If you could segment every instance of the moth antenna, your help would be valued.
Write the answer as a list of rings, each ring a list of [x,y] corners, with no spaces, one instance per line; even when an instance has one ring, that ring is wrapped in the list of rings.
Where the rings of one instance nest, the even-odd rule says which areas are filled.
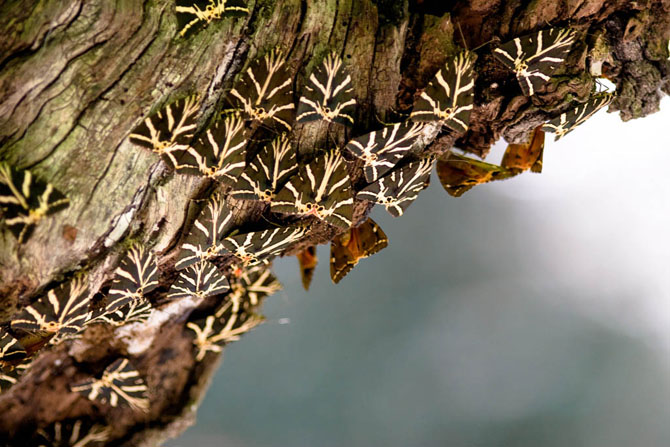
[[[461,28],[460,23],[461,22],[457,22],[457,26],[465,49],[469,51],[468,46]]]
[[[493,38],[489,40],[473,49],[472,52],[476,52],[479,49],[497,40],[496,38]]]

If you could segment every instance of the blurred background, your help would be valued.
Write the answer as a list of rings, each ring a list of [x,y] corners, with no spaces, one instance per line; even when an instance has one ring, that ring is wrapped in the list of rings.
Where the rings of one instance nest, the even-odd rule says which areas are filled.
[[[371,215],[389,236],[389,247],[363,261],[336,286],[329,281],[329,246],[318,247],[319,264],[309,293],[303,292],[296,258],[278,259],[274,268],[285,289],[267,300],[263,310],[269,321],[226,349],[223,362],[198,413],[198,422],[180,438],[165,444],[172,447],[376,446],[521,447],[666,447],[670,445],[670,159],[670,99],[663,100],[661,113],[627,123],[603,111],[556,144],[548,133],[542,174],[526,173],[511,180],[479,186],[457,199],[447,195],[436,178],[400,219],[394,219],[378,206]],[[499,162],[506,144],[500,142],[486,161]]]

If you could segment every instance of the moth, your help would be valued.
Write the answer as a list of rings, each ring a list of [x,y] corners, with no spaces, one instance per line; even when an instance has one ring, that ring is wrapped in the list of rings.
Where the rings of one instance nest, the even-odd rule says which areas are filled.
[[[252,306],[257,306],[264,297],[274,294],[282,288],[281,284],[273,274],[271,270],[267,265],[259,264],[259,265],[244,269],[235,274],[235,281],[231,283],[231,297],[239,302],[247,302]]]
[[[171,287],[167,296],[168,299],[177,299],[193,297],[204,298],[225,293],[230,289],[228,281],[224,274],[219,271],[213,264],[204,261],[196,264],[182,271],[175,283]]]
[[[69,206],[69,199],[63,194],[48,183],[37,180],[28,170],[15,170],[4,162],[0,162],[0,207],[5,224],[16,237],[19,245],[26,241],[31,235],[35,226],[46,217]]]
[[[305,86],[305,95],[300,97],[297,113],[297,122],[302,123],[319,120],[351,126],[353,126],[356,101],[353,96],[353,88],[351,78],[344,67],[342,60],[336,53],[328,54],[323,62],[310,76],[308,82]]]
[[[221,248],[220,243],[230,232],[234,226],[233,215],[226,205],[222,196],[217,193],[212,196],[196,221],[195,221],[191,230],[185,239],[181,247],[174,267],[178,270],[183,269],[201,261],[210,260],[219,255]]]
[[[477,185],[496,180],[501,180],[513,177],[516,173],[503,167],[449,152],[437,160],[436,170],[440,181],[445,190],[453,197],[459,197],[463,194]]]
[[[114,326],[119,326],[134,323],[143,323],[147,321],[151,315],[152,307],[150,301],[145,298],[141,297],[131,301],[123,306],[114,308],[113,310],[106,309],[91,318],[87,324],[100,323],[105,323]]]
[[[157,288],[159,284],[157,260],[151,251],[147,250],[142,246],[138,244],[130,249],[128,253],[123,259],[115,272],[115,276],[108,294],[108,299],[107,310],[112,311],[133,301],[138,300],[146,296],[150,292]]]
[[[314,272],[318,262],[318,259],[316,255],[316,246],[312,245],[307,247],[302,251],[296,255],[298,260],[300,269],[303,289],[308,290],[312,280]]]
[[[196,120],[200,105],[198,95],[193,95],[175,101],[152,115],[144,119],[141,124],[136,127],[129,136],[130,141],[141,146],[149,149],[160,156],[168,166],[175,167],[179,153],[188,149],[194,136],[197,126]]]
[[[358,198],[378,203],[384,206],[389,213],[395,217],[400,217],[417,197],[419,193],[429,185],[431,171],[434,159],[431,156],[418,161],[410,163],[400,169],[393,171],[389,174],[382,177],[356,194]]]
[[[18,382],[21,376],[26,373],[26,372],[30,366],[30,363],[23,363],[13,366],[7,365],[0,367],[0,392],[5,391]]]
[[[357,265],[360,260],[370,256],[380,251],[388,245],[388,238],[376,222],[369,218],[363,223],[334,238],[331,242],[330,275],[333,282],[337,283],[353,269]]]
[[[202,361],[208,352],[220,353],[224,344],[229,342],[238,340],[240,336],[254,328],[263,321],[262,317],[252,314],[247,315],[243,314],[234,313],[228,320],[222,321],[214,315],[211,315],[202,320],[187,323],[186,327],[195,333],[195,338],[193,342],[197,350],[196,357],[196,361]]]
[[[208,25],[211,21],[220,19],[226,16],[238,17],[247,15],[249,10],[243,0],[177,0],[176,5],[176,10],[178,22],[180,27],[179,36],[184,37],[196,25],[201,23],[204,26]]]
[[[549,132],[555,133],[555,139],[556,141],[569,133],[592,116],[598,111],[612,102],[614,95],[610,93],[600,93],[593,96],[585,103],[575,108],[563,113],[558,117],[553,119],[542,126],[542,130]]]
[[[298,171],[298,164],[296,158],[296,151],[291,145],[288,134],[283,134],[273,140],[270,145],[265,145],[243,172],[230,193],[234,197],[238,199],[255,200],[270,202],[278,191],[282,188],[288,179]]]
[[[247,143],[247,137],[244,122],[238,115],[229,115],[224,118],[218,120],[196,139],[195,143],[184,152],[177,161],[176,170],[183,173],[208,177],[228,185],[233,185],[245,167],[245,147]]]
[[[244,73],[241,79],[230,92],[231,103],[234,109],[242,113],[245,118],[267,125],[275,129],[290,131],[295,108],[294,104],[292,86],[293,79],[286,67],[282,52],[277,49],[273,49],[262,58],[255,60]]]
[[[74,335],[81,331],[91,315],[88,309],[90,301],[88,287],[85,280],[79,277],[50,291],[31,305],[24,308],[11,319],[11,329],[29,332],[44,332],[54,336],[49,342],[53,344],[60,342],[63,338]]]
[[[456,132],[462,133],[468,129],[471,111],[473,110],[475,77],[474,65],[475,57],[473,53],[463,51],[447,62],[416,100],[410,118],[415,121],[439,122]]]
[[[149,408],[149,401],[147,395],[147,385],[135,367],[125,358],[120,358],[107,367],[104,371],[100,379],[91,378],[70,386],[71,391],[81,394],[91,401],[100,401],[101,403],[116,407],[121,403],[126,405],[135,410],[147,411]]]
[[[106,427],[88,422],[83,420],[68,420],[61,422],[57,422],[46,428],[38,429],[36,433],[36,443],[41,447],[100,447],[104,446],[111,432],[111,427]]]
[[[530,139],[527,143],[515,144],[509,144],[503,156],[501,163],[501,167],[508,169],[513,172],[520,173],[529,170],[537,173],[541,173],[545,138],[545,133],[540,126],[532,131],[530,135]]]
[[[251,267],[267,260],[271,257],[279,254],[290,245],[300,240],[307,232],[307,227],[296,226],[292,227],[284,227],[255,232],[246,233],[226,238],[221,242],[222,247],[229,251],[241,261],[245,267]]]
[[[552,28],[516,38],[493,50],[494,56],[504,65],[515,72],[518,81],[525,96],[532,96],[549,82],[552,75],[560,65],[564,64],[576,36],[575,30],[563,28]]]
[[[271,211],[297,215],[312,215],[334,226],[344,229],[349,228],[352,222],[353,198],[351,184],[344,159],[339,152],[331,151],[323,155],[317,156],[311,163],[301,166],[297,175],[293,176],[279,192],[271,204]]]
[[[0,329],[0,365],[6,362],[11,362],[25,358],[27,355],[26,351],[19,341],[7,332],[4,330]]]
[[[364,174],[368,183],[372,183],[395,167],[398,162],[408,153],[421,134],[425,124],[407,122],[385,127],[380,130],[371,132],[350,141],[345,148],[364,162]]]

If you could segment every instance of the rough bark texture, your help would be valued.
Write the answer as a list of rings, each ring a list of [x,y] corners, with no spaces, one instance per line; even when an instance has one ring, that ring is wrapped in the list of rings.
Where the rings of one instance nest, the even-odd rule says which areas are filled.
[[[626,120],[657,112],[662,92],[670,93],[669,33],[670,0],[485,0],[450,2],[378,0],[249,0],[249,17],[216,21],[186,40],[178,37],[173,0],[31,0],[6,2],[0,20],[0,158],[53,184],[71,199],[71,207],[40,223],[31,239],[18,249],[15,238],[5,231],[0,238],[0,322],[40,295],[40,291],[81,271],[87,272],[93,292],[107,283],[130,242],[141,242],[159,254],[162,287],[149,298],[164,311],[163,319],[129,332],[93,325],[81,339],[41,351],[27,376],[0,397],[0,437],[10,445],[21,445],[21,435],[66,418],[83,417],[101,423],[113,422],[112,445],[155,445],[185,429],[219,359],[211,355],[200,363],[195,362],[190,335],[183,326],[193,307],[161,304],[174,274],[174,260],[183,231],[187,231],[202,200],[215,188],[209,181],[170,172],[157,156],[128,142],[128,134],[149,112],[186,93],[199,92],[204,98],[202,124],[218,110],[236,75],[253,59],[276,45],[284,50],[295,78],[295,98],[299,98],[307,76],[326,53],[334,50],[343,57],[351,73],[358,103],[356,127],[347,131],[336,125],[309,124],[296,126],[292,135],[301,154],[347,140],[407,115],[418,90],[424,87],[439,67],[461,47],[478,48],[476,102],[469,131],[462,136],[444,131],[429,141],[425,151],[441,153],[453,146],[484,156],[497,139],[518,140],[550,116],[569,107],[571,98],[585,99],[593,89],[593,73],[599,66],[620,92],[612,107]],[[567,63],[544,92],[531,99],[522,95],[513,74],[494,61],[490,51],[497,42],[550,26],[571,26],[581,33]],[[150,386],[151,410],[145,414],[93,403],[68,391],[68,384],[98,371],[119,355],[130,355]],[[267,206],[229,200],[241,225],[253,227],[268,215]],[[336,234],[334,228],[316,224],[307,243],[325,243]],[[353,162],[350,168],[355,188],[360,186],[361,167]],[[355,220],[360,220],[369,209],[368,203],[356,203]]]

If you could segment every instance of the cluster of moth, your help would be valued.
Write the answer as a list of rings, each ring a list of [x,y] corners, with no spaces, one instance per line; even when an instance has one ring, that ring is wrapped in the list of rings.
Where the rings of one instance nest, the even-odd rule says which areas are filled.
[[[155,152],[174,172],[213,179],[218,185],[181,241],[174,266],[179,275],[167,291],[166,300],[217,298],[218,305],[184,325],[193,335],[194,356],[198,362],[263,321],[253,310],[263,298],[281,289],[269,266],[272,258],[307,240],[312,225],[320,220],[340,232],[331,242],[330,277],[337,283],[361,260],[388,246],[387,236],[373,220],[353,221],[354,200],[380,204],[394,217],[400,217],[428,184],[433,164],[445,190],[456,197],[478,184],[511,177],[527,170],[541,172],[545,130],[561,138],[613,100],[610,93],[594,94],[588,101],[534,129],[527,144],[510,144],[499,166],[449,151],[439,157],[422,155],[420,149],[428,125],[444,127],[460,135],[468,130],[474,104],[475,54],[464,50],[447,61],[417,98],[408,119],[353,138],[344,147],[318,151],[310,159],[300,160],[290,137],[294,125],[318,121],[352,127],[355,123],[356,102],[351,78],[340,56],[329,53],[308,77],[303,94],[295,104],[292,78],[281,50],[272,50],[251,63],[240,75],[228,93],[228,104],[205,129],[199,125],[200,101],[197,95],[181,98],[142,120],[129,136],[131,142]],[[159,292],[159,269],[156,255],[140,245],[132,246],[122,259],[103,297],[94,300],[83,275],[51,290],[20,311],[0,331],[0,388],[11,386],[29,368],[31,357],[44,346],[79,336],[91,324],[121,325],[146,322],[154,309],[148,294]],[[553,28],[517,38],[494,49],[492,55],[515,74],[524,95],[531,96],[544,88],[557,68],[565,61],[575,38],[574,30]],[[68,199],[49,184],[35,181],[29,171],[18,171],[0,163],[0,204],[5,222],[22,243],[42,218],[68,205]],[[119,358],[97,375],[71,384],[71,391],[109,406],[125,405],[144,412],[150,408],[149,386],[129,358]],[[249,13],[243,1],[178,2],[177,13],[186,18],[180,35],[224,16]],[[69,421],[39,432],[46,445],[87,445],[105,440],[106,430],[80,421]],[[267,228],[243,233],[226,203],[226,197],[264,203],[272,214],[292,223],[286,226],[268,222]],[[309,286],[317,261],[315,246],[309,245],[298,255],[305,288]],[[349,175],[352,164],[362,166],[365,185],[355,191]],[[260,141],[251,139],[251,130],[260,126],[273,132],[273,138]]]

